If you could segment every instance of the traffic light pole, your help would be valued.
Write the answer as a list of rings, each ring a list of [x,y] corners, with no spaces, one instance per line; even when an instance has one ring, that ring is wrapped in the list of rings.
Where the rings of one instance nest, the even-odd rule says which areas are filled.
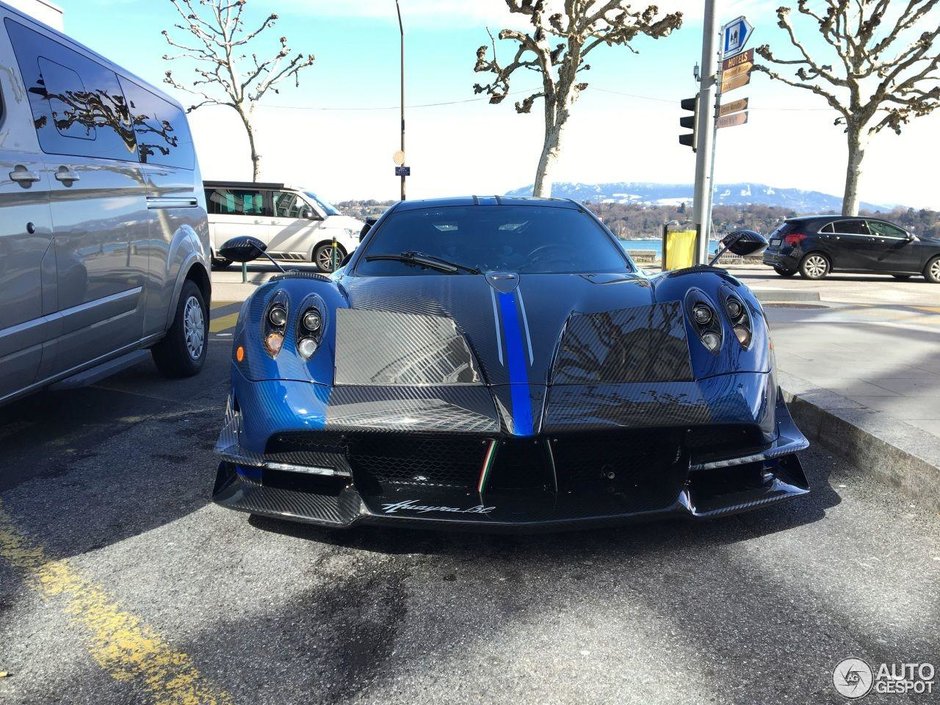
[[[718,62],[715,42],[718,32],[715,7],[715,0],[706,0],[704,6],[704,17],[699,100],[696,116],[696,155],[695,186],[693,206],[693,221],[697,229],[696,264],[705,264],[708,260],[708,246],[711,227],[712,196],[713,190],[712,178],[713,170]]]

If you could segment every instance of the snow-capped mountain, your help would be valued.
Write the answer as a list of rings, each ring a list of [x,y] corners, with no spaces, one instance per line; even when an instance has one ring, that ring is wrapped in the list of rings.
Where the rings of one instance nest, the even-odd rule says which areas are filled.
[[[625,182],[594,184],[560,182],[553,185],[553,196],[572,199],[584,202],[602,202],[631,203],[649,205],[677,205],[684,203],[691,205],[694,189],[692,184],[663,184],[636,182]],[[841,212],[841,198],[816,191],[780,188],[754,183],[716,184],[713,201],[714,205],[743,205],[758,204],[778,207],[802,213]],[[507,196],[531,196],[532,187],[528,186],[508,192]],[[890,210],[890,206],[862,202],[860,206],[863,210]]]

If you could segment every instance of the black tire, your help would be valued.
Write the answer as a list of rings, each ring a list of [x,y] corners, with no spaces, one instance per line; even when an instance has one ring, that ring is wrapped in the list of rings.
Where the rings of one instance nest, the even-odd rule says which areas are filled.
[[[831,264],[828,258],[823,254],[819,252],[811,252],[804,256],[800,263],[799,270],[800,275],[804,278],[812,280],[820,280],[826,277],[831,270]]]
[[[312,260],[316,265],[319,271],[325,273],[330,273],[335,269],[332,265],[332,243],[326,242],[319,245],[315,248],[312,254]],[[345,258],[347,253],[341,245],[336,244],[336,258],[337,266]]]
[[[936,284],[940,284],[940,256],[934,256],[927,264],[924,270],[924,276],[927,281]]]
[[[783,277],[791,277],[798,273],[794,270],[787,269],[781,266],[774,266],[773,268],[775,272],[779,275]]]
[[[901,280],[905,280],[910,279],[911,275],[907,274],[893,274],[892,276],[896,279]]]
[[[213,270],[224,270],[228,268],[233,263],[232,260],[221,258],[215,257],[217,258],[212,258],[211,263]]]
[[[151,349],[152,357],[159,371],[167,377],[176,378],[188,377],[198,374],[203,367],[207,354],[209,321],[208,310],[202,292],[192,280],[186,280],[182,288],[174,319],[165,337]]]

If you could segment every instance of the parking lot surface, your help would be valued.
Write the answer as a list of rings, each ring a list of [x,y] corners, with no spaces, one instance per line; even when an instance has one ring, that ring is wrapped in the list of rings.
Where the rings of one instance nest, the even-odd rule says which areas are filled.
[[[0,703],[677,703],[843,703],[831,684],[833,666],[850,655],[875,663],[935,661],[940,651],[940,528],[935,517],[816,448],[801,455],[814,492],[787,504],[707,523],[669,522],[569,534],[502,536],[368,529],[332,532],[229,512],[208,503],[217,464],[211,451],[222,419],[230,350],[223,318],[238,308],[218,303],[208,364],[199,378],[166,382],[148,362],[88,389],[37,396],[0,410],[0,673]],[[872,695],[863,702],[930,702],[928,695]]]

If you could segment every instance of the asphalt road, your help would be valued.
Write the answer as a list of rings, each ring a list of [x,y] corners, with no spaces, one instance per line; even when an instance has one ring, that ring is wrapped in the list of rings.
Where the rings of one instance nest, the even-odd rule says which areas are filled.
[[[229,342],[215,339],[204,374],[182,382],[163,381],[148,362],[89,389],[39,396],[0,410],[0,668],[1,703],[558,703],[842,703],[831,683],[832,668],[849,655],[875,662],[940,661],[940,524],[885,488],[854,480],[854,470],[813,449],[802,456],[815,491],[786,505],[708,523],[669,522],[579,533],[515,537],[366,529],[340,533],[248,517],[207,504],[216,468],[212,449],[223,411]],[[863,702],[928,702],[927,697],[870,694]]]

